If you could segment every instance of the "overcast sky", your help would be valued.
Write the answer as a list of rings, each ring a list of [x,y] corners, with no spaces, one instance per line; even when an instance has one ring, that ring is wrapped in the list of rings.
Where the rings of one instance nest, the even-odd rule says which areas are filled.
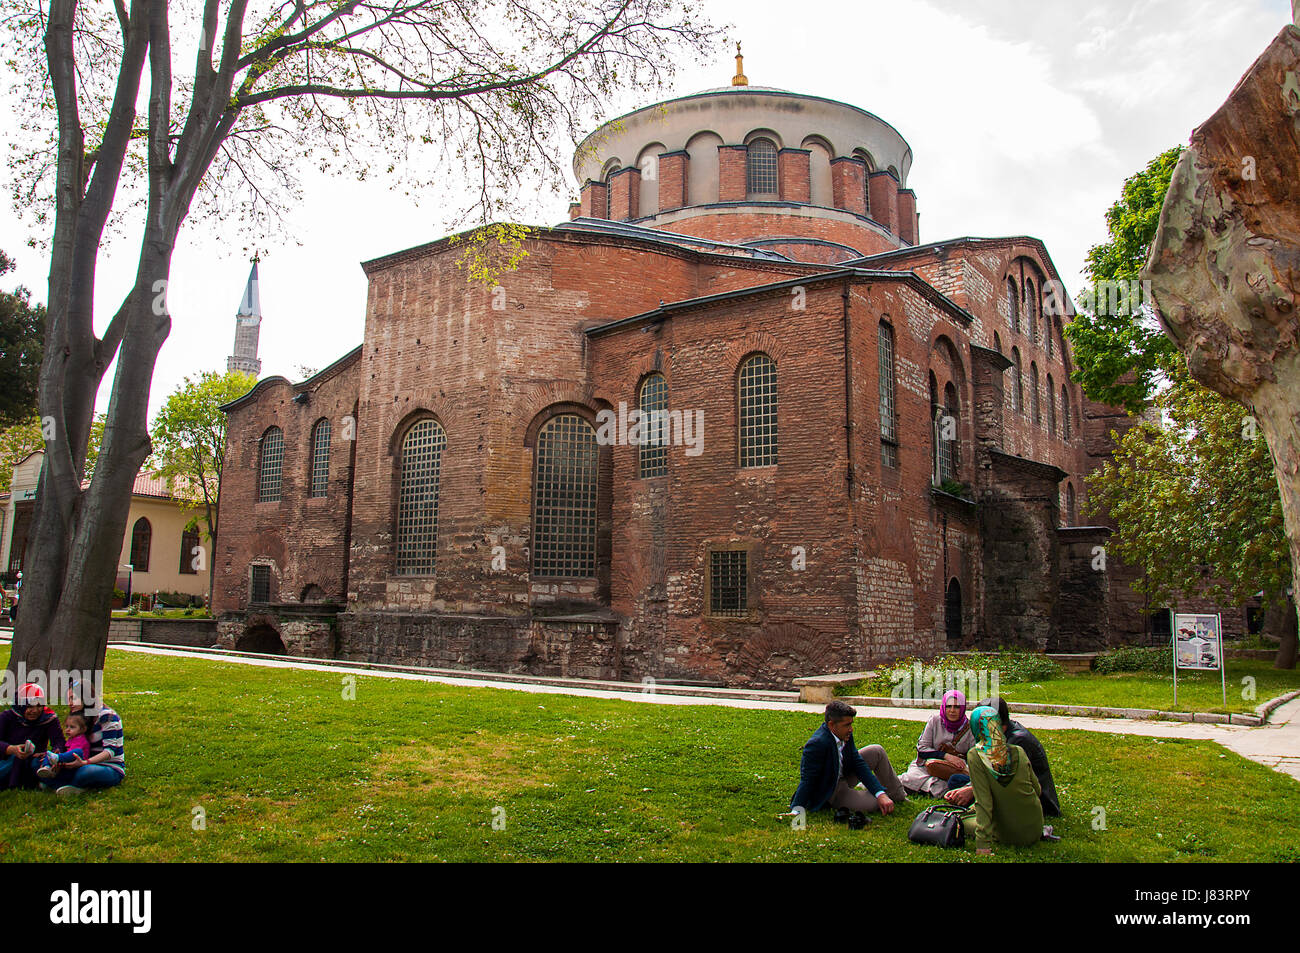
[[[791,21],[791,5],[760,0],[705,0],[705,12],[743,42],[749,83],[827,97],[865,108],[891,123],[913,147],[909,184],[917,193],[923,242],[956,236],[1032,235],[1043,240],[1073,294],[1083,286],[1080,271],[1087,248],[1105,238],[1104,211],[1117,199],[1122,182],[1208,117],[1290,17],[1289,0],[862,0],[805,0],[796,7],[807,26]],[[223,369],[234,339],[234,319],[248,271],[248,246],[261,248],[262,373],[299,379],[298,367],[322,368],[361,342],[367,284],[358,262],[430,241],[473,223],[448,221],[429,203],[414,208],[375,176],[366,184],[307,178],[303,201],[287,225],[295,241],[268,241],[237,223],[185,225],[174,261],[169,299],[174,328],[160,355],[152,390],[151,413],[188,373]],[[102,328],[132,282],[139,237],[127,233],[100,258],[96,328]],[[7,204],[0,212],[0,246],[20,263],[3,284],[26,284],[39,302],[46,299],[47,261],[25,245],[28,234]],[[734,71],[734,47],[719,46],[714,64],[680,71],[674,96],[727,84]],[[529,224],[554,224],[567,219],[567,201],[535,204]],[[598,121],[649,103],[632,91]],[[107,408],[111,372],[99,397],[100,410]]]

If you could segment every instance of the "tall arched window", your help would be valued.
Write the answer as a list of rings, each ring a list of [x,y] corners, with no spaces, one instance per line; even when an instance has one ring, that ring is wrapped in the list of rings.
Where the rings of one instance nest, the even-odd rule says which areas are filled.
[[[272,502],[281,500],[281,476],[283,456],[283,434],[279,427],[271,427],[264,434],[259,445],[258,490],[258,502]]]
[[[414,424],[403,439],[400,466],[399,498],[396,533],[396,571],[399,575],[429,574],[435,572],[441,456],[446,445],[446,433],[439,422],[430,418]]]
[[[1056,401],[1053,377],[1049,372],[1046,379],[1047,415],[1047,427],[1049,435],[1055,436],[1056,432]]]
[[[1054,328],[1054,322],[1049,316],[1044,322],[1046,355],[1049,361],[1053,358],[1055,329]]]
[[[1067,525],[1073,526],[1077,525],[1077,508],[1075,491],[1072,485],[1067,483],[1066,496],[1066,516],[1068,521]]]
[[[894,332],[890,324],[882,322],[879,327],[878,352],[878,366],[879,414],[881,437],[881,456],[883,466],[898,468],[898,443],[896,397],[896,366]]]
[[[1019,322],[1019,294],[1014,280],[1008,277],[1007,282],[1007,294],[1009,318],[1009,324],[1013,332],[1018,333],[1020,329]]]
[[[639,396],[640,422],[639,478],[662,477],[667,471],[667,409],[668,405],[666,380],[662,374],[655,373],[648,376],[641,385]]]
[[[1013,410],[1020,413],[1024,413],[1023,377],[1021,358],[1018,348],[1012,347],[1012,384],[1011,393]]]
[[[1071,412],[1068,389],[1066,385],[1062,383],[1061,392],[1061,403],[1063,426],[1063,436],[1065,440],[1071,439]]]
[[[141,517],[133,524],[131,539],[130,564],[135,572],[148,572],[149,568],[152,530],[150,522],[146,517]]]
[[[312,467],[310,497],[323,497],[327,495],[328,486],[331,436],[332,428],[328,418],[321,418],[315,425],[312,432]]]
[[[995,331],[994,334],[994,343],[995,349],[998,353],[1002,354],[1002,344],[999,333]]]
[[[543,426],[538,436],[535,457],[532,573],[538,576],[591,577],[596,576],[598,449],[594,430],[589,422],[576,413],[556,415]]]
[[[1035,425],[1042,425],[1042,420],[1039,387],[1039,377],[1036,362],[1031,362],[1030,379],[1030,393],[1031,417]]]
[[[1035,343],[1039,341],[1038,310],[1035,295],[1036,291],[1033,281],[1027,279],[1024,288],[1024,305],[1023,310],[1028,326],[1028,333],[1031,339]]]
[[[951,382],[944,387],[944,402],[936,417],[936,436],[935,441],[937,456],[936,472],[939,481],[956,480],[959,466],[958,451],[960,430],[959,419],[959,408],[956,390]]]
[[[778,195],[777,149],[773,141],[763,138],[751,141],[747,148],[747,193],[751,195],[774,196]]]
[[[738,378],[738,426],[739,467],[760,467],[777,465],[778,445],[777,422],[777,382],[775,361],[767,355],[760,353],[747,358],[741,366]]]
[[[201,546],[200,535],[197,529],[187,529],[183,530],[181,540],[179,564],[179,574],[197,574],[195,550]]]

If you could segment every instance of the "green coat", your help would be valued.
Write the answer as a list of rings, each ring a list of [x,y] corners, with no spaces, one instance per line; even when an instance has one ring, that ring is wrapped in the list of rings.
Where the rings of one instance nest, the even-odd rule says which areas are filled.
[[[983,754],[973,748],[967,754],[968,767],[975,796],[975,816],[965,820],[967,837],[974,836],[977,849],[991,848],[995,842],[1020,846],[1028,846],[1040,840],[1042,835],[1043,815],[1040,797],[1041,787],[1024,750],[1012,744],[1011,749],[1016,759],[1016,772],[1005,787],[997,779]]]

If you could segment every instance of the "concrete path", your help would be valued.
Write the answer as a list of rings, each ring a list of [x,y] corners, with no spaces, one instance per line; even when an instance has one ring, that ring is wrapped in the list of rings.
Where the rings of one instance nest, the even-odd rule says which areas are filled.
[[[621,700],[652,704],[683,705],[720,705],[740,708],[821,713],[823,706],[797,702],[797,693],[754,693],[764,697],[718,697],[684,694],[667,694],[639,684],[626,683],[627,689],[585,688],[571,680],[559,684],[479,678],[445,674],[377,670],[370,667],[314,663],[305,659],[245,655],[207,651],[200,653],[158,646],[114,643],[113,650],[279,668],[292,668],[349,675],[403,679],[476,687]],[[1031,729],[1067,730],[1071,729],[1152,737],[1211,740],[1245,757],[1300,780],[1300,697],[1275,710],[1268,725],[1257,727],[1180,722],[1024,714],[1015,718]],[[924,709],[884,706],[857,708],[859,716],[924,722],[931,713]],[[788,695],[788,700],[779,700],[780,695]]]

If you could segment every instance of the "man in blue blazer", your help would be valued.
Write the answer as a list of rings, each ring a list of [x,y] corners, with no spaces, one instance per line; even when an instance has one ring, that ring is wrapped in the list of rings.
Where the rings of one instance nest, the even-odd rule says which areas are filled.
[[[843,701],[831,701],[825,711],[825,722],[804,745],[800,769],[800,783],[791,800],[791,808],[801,807],[810,812],[829,806],[853,811],[891,813],[897,802],[906,801],[906,794],[881,745],[871,745],[859,751],[853,742],[852,725],[857,712]],[[867,791],[858,790],[855,786],[860,779]]]

